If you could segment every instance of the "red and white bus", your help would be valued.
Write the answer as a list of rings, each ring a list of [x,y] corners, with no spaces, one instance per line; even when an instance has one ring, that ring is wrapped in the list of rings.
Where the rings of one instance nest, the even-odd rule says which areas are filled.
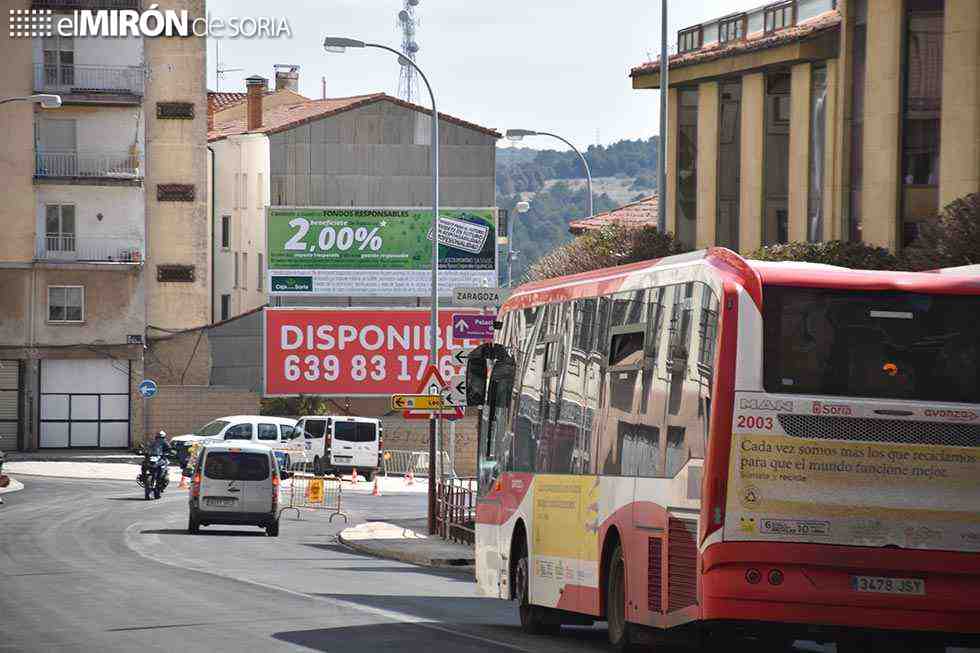
[[[476,350],[468,366],[471,404],[481,404],[475,573],[484,594],[519,601],[522,626],[538,633],[565,624],[608,620],[610,641],[621,646],[645,638],[745,636],[778,647],[797,639],[838,643],[838,650],[869,651],[875,642],[899,640],[916,650],[975,641],[980,631],[980,327],[980,275],[858,271],[823,265],[747,261],[727,249],[715,249],[529,284],[518,288],[501,308],[495,341]]]

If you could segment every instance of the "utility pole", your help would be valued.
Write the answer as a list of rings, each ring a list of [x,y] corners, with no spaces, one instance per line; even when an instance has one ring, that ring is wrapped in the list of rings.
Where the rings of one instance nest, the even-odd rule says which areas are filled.
[[[660,89],[660,134],[658,146],[658,231],[666,233],[666,217],[668,204],[667,197],[666,167],[667,131],[668,126],[667,121],[669,88],[668,83],[668,70],[669,66],[667,40],[668,36],[667,11],[668,0],[662,0],[661,23]]]

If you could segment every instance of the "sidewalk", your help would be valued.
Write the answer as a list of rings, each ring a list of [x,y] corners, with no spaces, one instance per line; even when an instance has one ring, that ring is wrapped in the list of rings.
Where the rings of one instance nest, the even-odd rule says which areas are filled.
[[[7,452],[7,463],[24,462],[58,462],[87,463],[141,464],[142,456],[122,450],[109,451],[96,449],[78,449],[80,450],[59,451]]]
[[[397,560],[423,566],[444,568],[449,567],[472,567],[475,563],[474,550],[472,546],[446,541],[437,536],[426,535],[424,519],[398,525],[385,522],[368,522],[343,530],[339,535],[340,542],[357,551],[379,557]]]

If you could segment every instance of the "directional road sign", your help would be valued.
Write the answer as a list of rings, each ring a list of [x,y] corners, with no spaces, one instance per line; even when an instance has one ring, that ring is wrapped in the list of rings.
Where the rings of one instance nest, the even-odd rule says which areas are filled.
[[[412,410],[437,411],[444,408],[442,397],[438,394],[434,395],[422,394],[413,395],[397,394],[391,396],[391,406],[393,410]]]
[[[490,315],[458,314],[454,314],[452,323],[453,327],[453,338],[460,339],[492,340],[494,333],[493,324],[496,316]]]
[[[469,349],[458,349],[453,352],[452,358],[454,365],[463,366],[467,365],[467,360],[470,354],[473,350],[473,347]]]
[[[486,306],[499,306],[504,302],[511,293],[511,289],[507,288],[475,287],[456,287],[454,290],[454,304],[458,306],[483,307]]]
[[[442,398],[445,404],[453,406],[457,406],[466,407],[466,394],[465,375],[455,375],[449,379],[448,386],[444,389],[444,393]]]
[[[138,391],[143,397],[147,399],[151,398],[157,394],[158,388],[156,382],[150,379],[145,379],[138,385]]]
[[[459,406],[447,405],[443,398],[444,390],[448,385],[439,373],[435,366],[430,365],[426,371],[415,395],[402,395],[406,397],[416,396],[429,397],[437,403],[428,408],[403,406],[403,417],[407,418],[426,419],[436,414],[448,419],[460,419],[464,414],[463,408]]]

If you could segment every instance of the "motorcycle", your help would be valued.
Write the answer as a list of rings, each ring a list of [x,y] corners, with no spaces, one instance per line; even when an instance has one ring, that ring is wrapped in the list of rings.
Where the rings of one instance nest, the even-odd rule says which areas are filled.
[[[145,499],[150,501],[151,495],[155,499],[159,499],[169,482],[168,467],[168,463],[165,456],[155,455],[151,455],[150,451],[145,451],[140,474],[137,478],[137,483],[144,488]]]

